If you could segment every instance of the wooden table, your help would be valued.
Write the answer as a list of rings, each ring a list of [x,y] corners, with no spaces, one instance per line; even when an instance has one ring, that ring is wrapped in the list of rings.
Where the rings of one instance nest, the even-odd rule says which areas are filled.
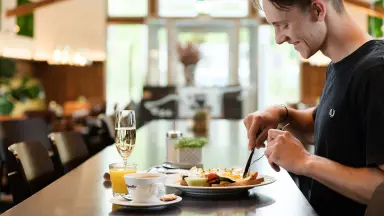
[[[163,210],[151,211],[134,211],[113,205],[107,201],[112,195],[112,191],[103,185],[103,174],[108,171],[108,164],[122,161],[114,146],[110,146],[99,153],[71,172],[64,176],[33,196],[3,214],[3,216],[17,216],[24,215],[35,216],[39,215],[60,216],[82,215],[86,216],[109,215],[192,215],[208,214],[213,215],[267,215],[302,216],[317,215],[313,209],[294,183],[287,172],[283,170],[277,173],[271,168],[265,158],[254,164],[252,169],[262,174],[272,175],[278,180],[272,184],[253,189],[249,197],[229,197],[225,199],[204,199],[184,196],[181,203]],[[247,149],[247,137],[245,129],[241,121],[212,120],[210,124],[209,143],[204,147],[203,156],[204,168],[241,166],[245,165],[249,153]],[[166,154],[165,139],[165,132],[173,126],[171,121],[154,121],[138,130],[137,135],[137,146],[128,161],[138,163],[140,169],[147,169],[152,166],[164,162]],[[189,121],[177,121],[177,127],[187,137],[188,133]],[[255,151],[255,159],[263,154],[263,150]]]

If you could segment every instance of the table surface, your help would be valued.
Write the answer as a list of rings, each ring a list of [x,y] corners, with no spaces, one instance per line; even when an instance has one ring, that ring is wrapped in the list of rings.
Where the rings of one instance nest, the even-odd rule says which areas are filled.
[[[109,203],[112,193],[111,189],[105,186],[103,174],[108,171],[108,164],[115,162],[121,162],[122,160],[113,144],[91,158],[80,166],[21,203],[4,213],[3,216],[40,215],[60,216],[65,215],[85,215],[89,216],[106,215],[197,215],[205,214],[210,215],[286,215],[302,216],[317,215],[311,206],[302,194],[286,171],[275,172],[269,165],[265,157],[253,165],[251,169],[265,175],[270,175],[277,179],[276,183],[252,189],[248,197],[228,197],[224,199],[213,199],[183,196],[183,201],[175,205],[162,210],[142,211],[125,208]],[[202,160],[205,168],[244,166],[249,154],[247,147],[247,138],[246,131],[241,121],[218,120],[211,120],[209,127],[208,142],[203,151]],[[166,143],[165,132],[172,128],[172,121],[159,120],[151,122],[137,131],[136,146],[128,162],[139,164],[138,168],[143,170],[155,165],[164,163],[166,155]],[[176,128],[184,133],[184,136],[193,136],[189,131],[191,121],[177,121]],[[256,150],[253,158],[257,158],[263,154],[263,150]]]

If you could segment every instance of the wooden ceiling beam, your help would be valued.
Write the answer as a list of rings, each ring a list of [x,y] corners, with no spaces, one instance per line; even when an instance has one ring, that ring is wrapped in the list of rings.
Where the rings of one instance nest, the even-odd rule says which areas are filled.
[[[362,0],[345,0],[344,2],[345,4],[355,8],[367,14],[368,15],[380,18],[384,18],[384,8],[380,6],[374,5],[370,3],[361,1]]]
[[[68,1],[66,0],[42,0],[38,2],[33,2],[21,5],[13,9],[11,9],[7,10],[6,15],[8,17],[16,16],[20,16],[27,15],[33,13],[33,11],[39,8],[50,5],[53,3],[55,3],[63,1]]]
[[[107,18],[107,24],[146,24],[146,19],[143,17],[111,17]]]

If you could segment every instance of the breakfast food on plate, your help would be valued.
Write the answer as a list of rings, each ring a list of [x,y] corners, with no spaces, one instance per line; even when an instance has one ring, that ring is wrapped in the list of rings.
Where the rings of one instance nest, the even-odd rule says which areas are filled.
[[[185,186],[208,187],[221,187],[242,186],[259,184],[264,182],[264,178],[258,178],[258,172],[251,172],[249,176],[245,178],[242,178],[243,173],[242,169],[233,169],[235,168],[227,169],[212,169],[204,170],[200,168],[193,167],[190,171],[182,175],[182,180],[180,181],[180,185]]]
[[[185,177],[184,180],[185,181],[187,186],[209,186],[207,182],[208,180],[208,178],[204,176],[201,177],[197,176],[193,176],[189,177]]]
[[[165,195],[159,199],[162,201],[172,201],[177,199],[177,196],[173,194],[167,194],[169,195]]]

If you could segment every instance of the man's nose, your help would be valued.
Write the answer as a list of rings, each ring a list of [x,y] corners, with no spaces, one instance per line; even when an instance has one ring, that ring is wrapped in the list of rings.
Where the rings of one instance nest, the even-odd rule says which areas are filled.
[[[281,44],[287,41],[288,39],[288,37],[284,34],[280,33],[282,32],[275,31],[275,39],[277,44]]]

